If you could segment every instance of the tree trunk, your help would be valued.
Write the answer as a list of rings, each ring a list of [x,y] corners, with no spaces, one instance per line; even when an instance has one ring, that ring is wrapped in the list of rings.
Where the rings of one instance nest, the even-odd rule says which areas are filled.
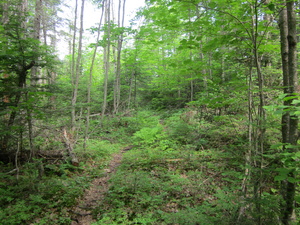
[[[286,7],[284,7],[281,12],[279,18],[279,23],[278,23],[280,30],[281,50],[282,69],[283,77],[283,88],[284,94],[288,95],[289,91],[289,77],[288,54],[289,50],[288,46],[288,42],[287,38],[288,34],[287,17],[287,12]],[[284,143],[288,143],[289,129],[289,113],[284,113],[282,116],[282,120],[281,124],[282,130],[282,142]],[[288,102],[284,100],[284,105],[288,106]]]
[[[103,101],[101,118],[103,121],[107,106],[107,101],[108,83],[108,79],[110,67],[110,42],[111,44],[110,36],[111,28],[110,13],[110,9],[111,1],[109,0],[106,1],[105,16],[105,21],[107,25],[106,36],[107,36],[106,45],[104,48],[104,72],[105,76],[104,81],[104,86]]]
[[[283,9],[281,13],[279,22],[281,43],[281,51],[282,63],[283,77],[284,93],[287,97],[292,96],[298,95],[297,90],[298,85],[297,72],[297,41],[296,22],[296,18],[294,9],[295,3],[294,1],[286,1],[286,8]],[[282,218],[281,216],[282,223],[286,225],[291,224],[292,220],[292,216],[295,208],[294,203],[295,199],[296,183],[290,180],[295,178],[295,171],[293,168],[288,175],[289,179],[282,181],[282,188],[281,192],[284,202],[282,209]],[[298,148],[285,146],[286,145],[293,146],[297,146],[298,136],[298,117],[295,115],[291,115],[288,110],[282,117],[282,141],[284,145],[283,150],[284,153],[293,153],[298,151]],[[288,107],[293,107],[292,103],[293,99],[289,99],[284,101],[284,105]]]
[[[9,131],[14,124],[17,114],[17,108],[21,99],[22,95],[22,91],[26,86],[26,82],[28,71],[34,66],[35,62],[33,60],[30,64],[22,66],[20,70],[16,71],[18,79],[18,86],[19,90],[16,92],[14,102],[11,104],[13,105],[15,109],[13,109],[9,117],[9,119],[7,124],[7,128]],[[10,137],[8,133],[3,140],[2,147],[4,151],[7,149]]]
[[[115,89],[114,110],[114,114],[118,113],[120,102],[121,83],[120,79],[121,73],[121,55],[123,39],[124,38],[123,31],[122,32],[118,37],[117,52],[117,61],[116,70]],[[125,4],[126,0],[123,0],[122,18],[122,22],[121,19],[121,7],[122,5],[121,0],[119,0],[118,15],[118,26],[119,28],[124,27],[125,8]]]
[[[265,123],[266,119],[266,113],[264,108],[265,104],[264,81],[264,76],[262,72],[261,63],[259,54],[259,50],[260,44],[258,39],[259,37],[259,10],[259,2],[255,1],[254,5],[251,6],[252,12],[251,38],[252,56],[254,60],[254,65],[256,69],[258,85],[258,92],[259,102],[257,108],[257,112],[256,124],[251,128],[256,128],[253,130],[252,141],[251,146],[253,146],[252,162],[255,170],[255,178],[253,175],[253,193],[255,201],[256,213],[257,213],[256,220],[256,224],[262,224],[262,215],[261,200],[263,181],[263,177],[264,157],[263,159],[264,151],[264,141],[266,129]]]
[[[101,28],[104,11],[104,5],[102,5],[102,13],[100,19],[98,28],[98,32],[96,42],[95,48],[93,53],[92,60],[89,72],[89,81],[87,89],[87,108],[86,125],[85,130],[84,145],[83,147],[85,151],[86,149],[87,142],[88,138],[88,134],[90,125],[90,116],[91,92],[91,87],[92,83],[93,73],[94,64],[98,47],[98,43],[100,38],[100,30]]]
[[[34,26],[33,33],[33,38],[38,41],[40,41],[41,20],[42,10],[42,0],[36,0],[35,3],[35,16],[33,26]],[[36,85],[41,83],[39,72],[40,72],[38,67],[37,66],[33,66],[31,70],[31,86],[36,86]]]
[[[75,128],[76,114],[75,104],[76,102],[76,98],[74,97],[75,93],[76,86],[75,63],[76,44],[77,23],[77,14],[78,4],[78,0],[76,0],[75,7],[75,13],[74,24],[74,28],[72,44],[72,52],[71,71],[71,75],[72,89],[73,87],[72,93],[71,108],[72,106],[71,113],[71,124],[72,130],[74,126]]]
[[[20,24],[22,29],[26,30],[27,26],[25,16],[26,18],[26,14],[28,11],[28,0],[21,0],[21,1],[18,7],[19,9],[19,15],[21,19],[21,23]],[[26,34],[24,34],[24,38],[26,38]]]
[[[84,8],[85,0],[82,0],[81,12],[80,19],[80,24],[79,39],[77,56],[76,63],[75,74],[74,81],[74,85],[72,99],[72,122],[72,131],[75,131],[76,110],[77,97],[78,93],[79,78],[81,73],[81,64],[82,48],[83,30],[83,22]]]
[[[131,102],[133,86],[134,74],[135,70],[133,69],[130,76],[129,90],[128,97],[128,102],[127,109],[128,111],[131,107]]]
[[[35,3],[35,13],[33,35],[33,39],[40,41],[41,20],[42,8],[42,0],[36,0]],[[33,128],[32,111],[31,106],[27,105],[26,108],[27,116],[26,121],[27,119],[28,129],[28,135],[30,151],[30,160],[35,154],[33,139]],[[30,71],[31,73],[31,81],[30,86],[35,86],[40,83],[39,82],[39,69],[37,66],[33,66]],[[25,94],[25,99],[27,103],[28,101],[29,95],[27,91]],[[34,47],[37,51],[38,47],[38,46]]]

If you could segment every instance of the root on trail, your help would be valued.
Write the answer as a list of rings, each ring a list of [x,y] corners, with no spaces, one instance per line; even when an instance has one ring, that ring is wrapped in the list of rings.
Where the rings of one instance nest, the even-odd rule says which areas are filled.
[[[84,195],[77,206],[72,210],[72,221],[71,225],[89,225],[96,221],[94,220],[92,215],[93,209],[95,209],[104,198],[106,193],[109,188],[108,180],[110,179],[111,174],[116,172],[117,167],[120,165],[122,158],[124,152],[128,150],[128,146],[118,153],[113,155],[113,159],[110,162],[108,168],[104,170],[105,174],[103,177],[94,179],[91,184],[90,188],[86,190]]]

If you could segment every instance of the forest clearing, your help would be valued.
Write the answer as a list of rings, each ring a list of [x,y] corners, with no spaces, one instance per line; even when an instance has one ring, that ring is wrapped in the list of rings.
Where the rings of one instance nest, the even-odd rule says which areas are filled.
[[[298,77],[298,54],[300,2],[287,0],[215,0],[148,0],[136,2],[129,0],[0,0],[0,11],[0,216],[0,225],[58,225],[142,224],[149,225],[295,225],[300,223],[299,167],[300,163],[298,118],[300,114],[300,103]]]

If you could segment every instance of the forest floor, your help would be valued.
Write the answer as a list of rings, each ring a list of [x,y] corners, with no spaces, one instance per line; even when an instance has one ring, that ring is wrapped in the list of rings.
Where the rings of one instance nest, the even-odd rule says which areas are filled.
[[[85,191],[84,196],[80,200],[77,206],[76,205],[72,211],[73,215],[71,225],[89,225],[97,221],[93,219],[93,211],[104,198],[109,188],[109,180],[112,174],[116,172],[117,168],[121,163],[122,158],[124,153],[128,147],[123,149],[118,153],[112,154],[112,159],[109,164],[105,170],[104,176],[94,179],[91,184],[90,188]]]

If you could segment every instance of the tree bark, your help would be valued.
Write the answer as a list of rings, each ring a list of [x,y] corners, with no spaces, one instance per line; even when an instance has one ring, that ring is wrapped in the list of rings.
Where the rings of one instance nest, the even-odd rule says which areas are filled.
[[[20,89],[16,92],[14,102],[12,103],[15,108],[17,108],[21,99],[22,95],[22,91],[26,86],[26,80],[28,72],[34,65],[35,63],[33,60],[30,64],[21,66],[21,69],[17,71],[16,71],[18,78],[18,89]],[[13,109],[11,113],[10,114],[9,119],[7,124],[7,128],[9,131],[14,124],[17,114],[17,109]],[[8,145],[10,137],[10,136],[8,133],[4,138],[2,144],[2,149],[3,151],[7,150]]]
[[[80,19],[80,24],[79,39],[77,55],[76,62],[76,67],[74,73],[75,77],[74,78],[74,85],[72,99],[72,113],[71,111],[72,119],[72,131],[75,131],[76,110],[77,97],[78,93],[79,78],[81,73],[81,66],[82,48],[83,30],[83,26],[84,8],[85,0],[82,0],[81,10]],[[76,28],[77,27],[73,28],[76,29]]]
[[[78,4],[78,0],[76,0],[75,7],[74,28],[73,26],[74,31],[73,32],[72,48],[72,52],[71,69],[71,75],[72,89],[73,87],[72,93],[71,108],[72,106],[71,113],[71,124],[72,130],[74,126],[75,128],[76,115],[76,111],[75,106],[76,102],[76,98],[74,97],[75,93],[76,86],[75,63],[76,44],[77,23],[77,14]]]
[[[103,1],[102,8],[102,13],[100,19],[98,28],[98,32],[97,36],[96,43],[93,54],[92,59],[92,60],[89,72],[89,81],[87,89],[87,109],[86,124],[84,142],[84,144],[83,147],[85,151],[86,149],[88,137],[88,135],[90,124],[90,116],[91,92],[91,87],[92,83],[93,73],[94,64],[98,47],[98,43],[100,39],[100,31],[102,24],[103,17],[104,11],[104,3]]]
[[[122,31],[118,38],[117,51],[117,56],[116,75],[115,83],[114,106],[114,114],[117,114],[119,109],[120,102],[121,82],[121,55],[123,40],[124,36]],[[119,28],[124,27],[125,7],[126,0],[123,0],[122,19],[121,16],[121,7],[122,5],[121,0],[119,0],[118,15],[118,26]]]
[[[286,5],[282,11],[280,17],[279,25],[280,29],[281,47],[281,51],[283,75],[284,94],[289,97],[292,96],[299,95],[298,91],[297,64],[297,43],[296,18],[294,9],[295,5],[295,1],[285,1]],[[298,116],[290,114],[288,110],[282,117],[282,131],[283,153],[293,153],[299,150],[296,147],[298,139]],[[281,192],[284,202],[282,209],[282,215],[281,220],[284,225],[288,225],[292,223],[292,217],[295,207],[295,201],[296,183],[292,181],[295,177],[295,169],[292,169],[287,176],[291,179],[285,179],[282,183],[282,188]],[[284,105],[292,109],[293,105],[292,103],[293,99],[284,100]],[[288,146],[284,145],[288,144]]]
[[[287,15],[287,12],[286,7],[284,7],[281,12],[279,18],[279,23],[278,23],[280,30],[281,50],[282,71],[283,75],[283,88],[284,94],[288,94],[289,92],[289,81],[288,76],[289,72],[288,59],[288,50],[289,52],[287,36],[288,36]],[[284,143],[288,143],[289,129],[289,113],[284,113],[282,116],[282,123],[281,121],[282,127],[282,142]],[[284,101],[284,105],[288,106],[288,102]]]
[[[33,25],[34,27],[33,34],[33,38],[38,41],[40,41],[41,20],[42,10],[42,0],[36,0],[35,3],[35,16]],[[31,86],[34,86],[41,83],[41,79],[39,72],[40,72],[38,67],[37,66],[33,66],[31,70]]]
[[[111,42],[110,37],[111,27],[110,14],[110,10],[111,0],[107,0],[105,6],[106,4],[105,13],[105,22],[107,25],[106,35],[105,35],[107,39],[106,38],[106,43],[104,47],[104,71],[105,76],[104,79],[104,86],[103,101],[101,118],[103,121],[107,106],[108,79],[110,68],[110,44]]]

